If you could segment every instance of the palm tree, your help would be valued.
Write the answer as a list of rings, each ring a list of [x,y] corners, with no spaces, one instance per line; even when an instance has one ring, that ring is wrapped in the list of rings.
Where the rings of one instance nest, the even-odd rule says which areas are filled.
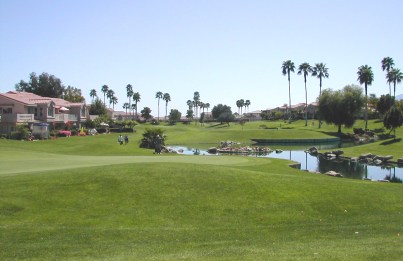
[[[112,89],[109,89],[107,92],[106,96],[109,100],[109,104],[112,104],[112,98],[114,97],[115,93]],[[110,109],[110,106],[109,107]]]
[[[372,84],[374,77],[371,66],[365,65],[364,65],[359,67],[357,72],[358,76],[357,80],[358,80],[360,84],[364,84],[365,90],[365,96],[366,100],[365,101],[366,108],[365,115],[365,122],[366,120],[365,128],[367,131],[368,127],[368,110],[367,91],[367,86]]]
[[[240,114],[241,100],[237,100],[236,103],[236,105],[238,109],[238,114]]]
[[[396,68],[392,68],[388,73],[387,76],[387,80],[389,84],[393,83],[394,85],[394,96],[393,96],[395,99],[396,85],[396,84],[401,83],[401,82],[403,78],[403,74],[400,70]]]
[[[166,107],[165,122],[167,117],[167,112],[168,102],[172,101],[171,100],[170,94],[168,93],[164,93],[162,98],[166,103]]]
[[[110,88],[106,85],[104,85],[101,87],[101,91],[104,95],[104,105],[106,106],[105,100],[105,96],[109,89]]]
[[[385,71],[386,71],[386,77],[388,80],[388,75],[390,71],[393,67],[395,65],[393,59],[390,57],[384,57],[381,62],[382,66],[382,70]],[[391,82],[388,81],[389,85],[389,95],[391,95]]]
[[[193,107],[193,102],[191,100],[187,100],[187,102],[186,103],[190,111]]]
[[[141,98],[140,94],[139,92],[135,92],[133,95],[133,100],[135,103],[136,116],[135,114],[136,120],[137,118],[137,114],[138,102],[140,102]]]
[[[133,88],[131,84],[127,84],[126,88],[126,92],[127,96],[129,99],[129,107],[131,113],[131,99],[133,95],[134,91],[133,93]]]
[[[322,63],[316,63],[314,67],[312,69],[312,76],[319,78],[320,82],[320,90],[319,94],[318,101],[319,102],[321,94],[322,84],[322,79],[325,78],[329,78],[328,67],[327,69],[326,64]],[[319,121],[318,128],[321,128],[321,116],[319,113]]]
[[[312,69],[308,62],[307,64],[306,62],[301,64],[300,63],[297,74],[299,75],[303,74],[304,78],[305,92],[306,103],[305,104],[305,126],[307,126],[308,125],[307,120],[307,94],[306,79],[310,72],[311,74],[312,70]]]
[[[204,105],[207,111],[207,115],[208,113],[208,111],[210,107],[210,104],[209,103],[205,103]]]
[[[118,102],[118,98],[116,96],[112,96],[111,101],[109,102],[111,102],[113,107],[112,108],[114,112],[114,107]]]
[[[293,62],[290,60],[286,60],[288,61],[284,61],[282,65],[282,74],[284,75],[288,75],[289,89],[289,108],[291,108],[291,100],[290,83],[290,73],[295,71],[295,66]],[[289,115],[289,121],[291,118],[291,112]]]
[[[129,103],[128,104],[127,102],[123,104],[123,109],[125,109],[126,111],[126,117],[127,119],[127,109],[129,109],[130,108]]]
[[[158,99],[158,124],[159,122],[159,107],[160,99],[163,98],[163,93],[159,91],[155,94],[157,95],[154,97]]]
[[[93,102],[94,100],[94,98],[97,97],[97,93],[95,89],[92,89],[90,92],[90,96],[92,99]]]
[[[249,112],[249,106],[251,105],[251,101],[250,100],[246,100],[245,103],[245,105],[248,109],[248,114]]]
[[[193,104],[194,108],[195,106],[195,115],[197,119],[198,116],[198,108],[200,100],[200,94],[197,90],[195,93],[194,91]]]

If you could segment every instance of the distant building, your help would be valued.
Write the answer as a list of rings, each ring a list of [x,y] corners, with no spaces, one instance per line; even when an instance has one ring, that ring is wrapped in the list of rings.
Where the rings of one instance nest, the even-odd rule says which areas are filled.
[[[36,129],[40,129],[42,133],[45,129],[48,131],[58,124],[62,125],[67,123],[78,128],[81,128],[81,123],[85,121],[89,118],[87,106],[83,103],[72,103],[62,99],[56,98],[43,97],[32,93],[25,92],[9,91],[9,92],[0,94],[0,134],[6,134],[8,135],[15,130],[17,125],[22,124],[28,124],[31,130]]]

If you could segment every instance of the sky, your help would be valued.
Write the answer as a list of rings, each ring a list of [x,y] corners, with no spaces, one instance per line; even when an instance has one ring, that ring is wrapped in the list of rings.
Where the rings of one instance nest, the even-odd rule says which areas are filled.
[[[249,111],[268,109],[288,103],[288,78],[282,75],[281,64],[287,60],[293,61],[297,67],[302,63],[325,63],[329,70],[329,78],[323,80],[323,88],[340,89],[349,84],[357,84],[357,68],[362,65],[370,65],[374,73],[374,80],[367,92],[379,95],[390,93],[380,61],[385,57],[392,57],[396,68],[403,70],[403,0],[336,0],[332,1],[314,0],[297,1],[245,0],[118,0],[111,1],[82,0],[0,0],[0,93],[15,90],[15,84],[21,80],[29,81],[29,73],[34,72],[38,75],[44,72],[57,76],[63,83],[80,89],[87,102],[91,103],[90,90],[95,89],[102,100],[101,86],[107,84],[119,100],[114,109],[123,111],[123,103],[127,102],[126,85],[131,84],[135,92],[140,92],[139,110],[145,107],[151,108],[153,116],[158,114],[158,101],[155,97],[157,92],[169,93],[172,101],[168,103],[168,110],[177,109],[185,116],[187,108],[186,101],[193,99],[194,92],[200,92],[200,101],[210,104],[210,109],[220,103],[230,106],[233,112],[237,112],[236,101],[240,99],[250,100]],[[294,72],[291,76],[291,104],[306,102],[303,76]],[[315,101],[319,93],[319,80],[314,77],[307,77],[308,102]],[[160,100],[160,116],[165,115],[165,102]],[[403,93],[403,83],[397,86],[396,95]]]

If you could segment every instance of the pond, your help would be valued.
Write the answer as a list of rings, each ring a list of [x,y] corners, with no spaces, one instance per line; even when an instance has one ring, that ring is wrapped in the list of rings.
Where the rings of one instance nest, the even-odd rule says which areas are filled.
[[[275,151],[269,153],[257,155],[258,154],[251,154],[247,156],[261,157],[265,157],[291,160],[301,164],[300,169],[312,172],[316,172],[325,173],[329,171],[334,171],[342,174],[343,177],[357,179],[383,180],[392,178],[397,182],[402,182],[403,178],[403,167],[398,167],[395,165],[389,165],[375,166],[347,160],[332,161],[320,156],[314,156],[307,153],[302,149],[285,149],[277,152]],[[211,154],[204,150],[182,147],[184,146],[168,146],[173,150],[177,151],[181,154],[188,155],[201,155],[218,156],[221,154]],[[316,146],[322,149],[332,149],[330,145],[325,146]]]

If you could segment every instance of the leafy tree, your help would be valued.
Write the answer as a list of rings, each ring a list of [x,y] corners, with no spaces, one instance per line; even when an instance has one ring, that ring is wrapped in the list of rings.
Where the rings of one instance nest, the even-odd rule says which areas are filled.
[[[135,111],[136,115],[135,116],[137,120],[137,114],[138,102],[140,102],[141,98],[141,96],[139,92],[135,92],[133,95],[133,100],[135,103],[135,107],[136,113]]]
[[[16,91],[23,91],[33,93],[44,97],[59,98],[63,98],[63,95],[65,88],[60,79],[53,75],[49,75],[49,74],[45,72],[38,76],[33,72],[30,75],[30,80],[28,83],[22,80],[18,83],[15,86]]]
[[[92,99],[93,102],[94,100],[94,98],[97,97],[97,93],[95,89],[92,89],[90,92],[90,96]]]
[[[388,111],[385,116],[383,121],[384,125],[386,128],[394,131],[394,139],[396,139],[396,134],[395,132],[396,128],[401,127],[403,124],[403,103],[401,102],[396,102]]]
[[[386,77],[388,80],[388,75],[390,71],[393,67],[394,66],[394,62],[392,58],[390,57],[384,57],[381,62],[382,66],[382,70],[385,71],[386,71]],[[388,81],[389,87],[389,95],[391,95],[391,82]]]
[[[395,97],[396,88],[396,84],[401,83],[401,82],[403,78],[403,74],[400,70],[396,68],[392,68],[388,73],[387,76],[387,80],[389,84],[392,83],[394,84],[394,93],[393,97]]]
[[[110,88],[106,85],[103,85],[101,88],[101,92],[103,93],[104,97],[104,104],[106,107],[105,97],[109,89]]]
[[[186,118],[191,121],[193,119],[194,113],[193,115],[193,110],[192,109],[188,109],[186,113]]]
[[[134,94],[132,85],[131,84],[127,84],[126,89],[126,94],[129,99],[129,104],[128,108],[130,111],[131,113],[131,99],[133,95]]]
[[[85,99],[82,95],[81,93],[81,89],[76,88],[71,86],[69,86],[63,90],[63,99],[70,102],[76,103],[80,103],[85,101]]]
[[[98,98],[96,98],[92,103],[89,110],[90,115],[106,115],[107,111],[107,110],[104,103]]]
[[[365,129],[368,129],[368,107],[367,90],[367,86],[372,84],[374,77],[371,67],[367,65],[363,65],[358,68],[358,73],[357,71],[358,76],[357,80],[358,80],[360,84],[364,84],[365,90],[365,109],[366,107],[365,114]]]
[[[327,69],[326,64],[322,63],[316,63],[314,67],[312,69],[312,76],[319,78],[320,82],[320,90],[318,100],[320,100],[320,98],[322,90],[322,79],[325,78],[329,78],[328,67]],[[321,116],[319,113],[319,121],[318,128],[321,128]]]
[[[378,101],[376,105],[376,108],[378,112],[382,115],[386,115],[385,114],[393,105],[395,101],[394,97],[390,97],[392,96],[388,94],[386,95],[381,95],[381,96]]]
[[[85,128],[90,129],[92,129],[96,127],[95,122],[93,120],[89,119],[87,119],[83,124]]]
[[[162,129],[152,129],[146,128],[144,133],[142,135],[143,137],[141,141],[140,146],[142,148],[155,149],[157,143],[159,142],[162,144],[160,145],[165,145],[166,135],[165,137],[164,133]]]
[[[312,70],[312,69],[309,63],[302,63],[299,67],[297,72],[300,76],[302,73],[304,77],[305,93],[306,102],[305,105],[305,126],[307,126],[308,125],[307,120],[307,94],[306,79],[310,72],[311,74]]]
[[[229,121],[230,122],[234,120],[234,117],[231,110],[231,107],[221,104],[217,104],[219,105],[214,106],[212,110],[212,114],[213,118],[222,124],[225,122],[229,125]]]
[[[282,65],[282,74],[288,76],[289,90],[289,107],[286,109],[291,108],[291,97],[290,80],[290,73],[295,71],[295,67],[294,63],[290,60],[286,60],[288,61],[284,61]],[[291,117],[291,114],[290,115]]]
[[[141,109],[141,117],[147,120],[151,119],[151,109],[148,107],[144,107],[142,111]]]
[[[350,127],[354,125],[357,115],[360,111],[364,103],[364,100],[362,96],[362,89],[358,86],[354,85],[350,85],[345,87],[341,90],[334,91],[330,89],[324,90],[321,95],[319,101],[319,110],[325,121],[330,124],[335,124],[338,128],[338,134],[341,135],[341,126]]]
[[[167,117],[167,112],[168,102],[172,101],[171,100],[170,94],[168,93],[164,93],[162,99],[164,100],[166,104],[165,103],[166,108],[165,121]]]
[[[160,111],[159,109],[160,99],[164,98],[163,97],[163,93],[159,91],[158,91],[155,96],[156,99],[157,97],[158,103],[158,118],[157,122],[159,123],[159,111]]]
[[[177,109],[171,109],[169,116],[169,122],[170,124],[174,124],[179,121],[180,121],[182,115],[181,114]]]

